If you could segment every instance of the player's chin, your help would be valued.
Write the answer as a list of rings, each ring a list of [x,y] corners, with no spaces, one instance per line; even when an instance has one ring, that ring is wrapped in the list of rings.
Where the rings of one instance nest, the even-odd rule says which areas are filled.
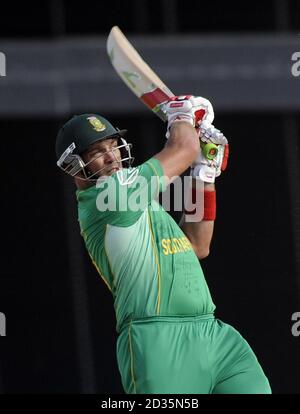
[[[121,169],[122,168],[118,166],[114,166],[110,168],[108,168],[104,171],[101,174],[102,178],[104,176],[110,176],[115,173]]]
[[[116,172],[120,170],[121,168],[122,170],[122,163],[120,162],[114,162],[111,166],[107,167],[106,171],[106,175],[111,175]]]
[[[108,171],[107,175],[109,175],[109,176],[116,172],[120,170],[120,168],[118,167],[113,167],[112,169]]]

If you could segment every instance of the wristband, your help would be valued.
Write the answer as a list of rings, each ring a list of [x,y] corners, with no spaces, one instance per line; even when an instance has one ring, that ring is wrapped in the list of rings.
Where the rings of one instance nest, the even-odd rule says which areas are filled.
[[[203,216],[202,220],[209,220],[214,221],[216,218],[216,191],[208,191],[204,190],[204,207]],[[192,202],[195,203],[196,199],[196,189],[192,187]],[[185,215],[191,215],[195,214],[196,210],[197,209],[194,209],[191,211],[184,210]]]
[[[216,191],[205,191],[204,189],[204,209],[203,220],[215,220],[216,218]]]

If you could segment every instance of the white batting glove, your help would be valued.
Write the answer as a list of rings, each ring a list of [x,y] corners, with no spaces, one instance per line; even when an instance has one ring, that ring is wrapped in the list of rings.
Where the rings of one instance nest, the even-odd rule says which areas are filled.
[[[168,139],[170,135],[170,130],[171,126],[174,122],[183,121],[190,123],[193,126],[198,128],[202,120],[206,120],[211,123],[214,118],[214,112],[211,103],[206,99],[202,97],[197,97],[189,95],[183,95],[181,96],[175,96],[163,106],[163,110],[167,116],[168,124],[167,128],[166,137]]]
[[[207,120],[203,120],[200,124],[199,129],[199,137],[202,142],[207,143],[213,143],[219,145],[225,145],[229,143],[224,135],[224,134]]]
[[[191,167],[191,175],[195,178],[210,183],[214,183],[216,178],[226,169],[229,153],[229,146],[226,138],[221,131],[205,120],[201,122],[199,130],[199,135],[201,143],[201,150],[197,158],[193,163]]]

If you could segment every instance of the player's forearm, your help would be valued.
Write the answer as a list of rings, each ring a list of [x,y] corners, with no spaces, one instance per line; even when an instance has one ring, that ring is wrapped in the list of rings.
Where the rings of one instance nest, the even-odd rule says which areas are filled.
[[[180,226],[183,231],[189,239],[196,254],[200,259],[207,257],[209,253],[214,227],[214,220],[204,220],[197,222],[192,222],[186,221],[186,217],[184,213],[180,222]],[[214,184],[209,184],[205,183],[204,186],[205,191],[215,191],[215,187]]]
[[[181,148],[186,148],[187,143],[191,150],[199,151],[199,138],[197,133],[194,127],[185,121],[177,121],[172,124],[170,130],[170,136],[166,143],[165,147],[168,148],[175,146]]]
[[[165,175],[170,178],[180,175],[188,168],[197,156],[200,150],[200,145],[198,136],[194,127],[186,122],[176,122],[171,127],[170,136],[166,143],[164,149],[154,156],[156,157],[160,162],[164,170]]]

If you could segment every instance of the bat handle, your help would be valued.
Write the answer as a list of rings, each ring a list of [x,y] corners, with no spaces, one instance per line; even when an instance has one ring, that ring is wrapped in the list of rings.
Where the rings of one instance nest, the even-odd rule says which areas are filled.
[[[200,144],[202,151],[203,154],[206,159],[211,160],[215,159],[215,158],[218,154],[218,147],[216,144],[212,143],[208,143],[202,142],[200,140]]]

